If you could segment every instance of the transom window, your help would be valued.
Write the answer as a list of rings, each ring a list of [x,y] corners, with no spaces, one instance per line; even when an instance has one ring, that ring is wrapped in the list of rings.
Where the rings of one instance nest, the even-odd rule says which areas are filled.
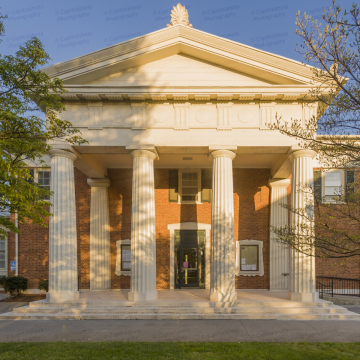
[[[181,170],[180,173],[180,195],[181,203],[200,203],[201,174],[201,172],[197,170],[193,171]]]

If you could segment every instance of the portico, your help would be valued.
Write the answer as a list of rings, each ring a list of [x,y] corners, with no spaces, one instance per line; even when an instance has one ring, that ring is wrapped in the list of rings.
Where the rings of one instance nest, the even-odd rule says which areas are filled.
[[[292,250],[280,248],[270,231],[270,226],[287,225],[286,205],[291,176],[291,205],[303,207],[312,203],[298,195],[301,187],[312,182],[313,152],[298,148],[297,141],[269,128],[277,121],[306,120],[316,113],[318,108],[306,106],[302,99],[313,86],[311,69],[299,63],[194,29],[186,24],[173,22],[168,28],[71,60],[51,66],[43,71],[51,76],[62,79],[68,92],[61,95],[67,110],[59,115],[80,129],[88,144],[71,146],[63,142],[55,142],[50,152],[53,216],[50,221],[50,268],[48,301],[53,302],[75,301],[79,296],[79,290],[128,289],[128,301],[140,302],[157,300],[160,289],[171,289],[192,283],[196,287],[204,287],[211,302],[234,302],[241,287],[286,291],[291,301],[316,302],[314,261]],[[299,224],[300,218],[291,218],[291,224]],[[81,227],[88,220],[89,231]]]

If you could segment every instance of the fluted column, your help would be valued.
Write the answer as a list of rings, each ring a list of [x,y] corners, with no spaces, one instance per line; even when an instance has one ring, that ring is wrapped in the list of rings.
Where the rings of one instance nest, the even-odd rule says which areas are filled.
[[[315,261],[314,257],[305,255],[291,248],[290,251],[290,284],[289,299],[296,301],[306,301],[304,302],[316,301],[318,298],[316,291],[315,270]],[[301,209],[312,208],[314,199],[309,194],[304,192],[305,187],[311,186],[313,182],[313,159],[316,154],[313,150],[299,150],[290,154],[290,158],[292,162],[291,207]],[[291,211],[291,226],[300,230],[301,223],[307,220]],[[311,224],[305,224],[308,226]]]
[[[74,162],[76,155],[69,151],[53,149],[49,151],[51,158],[51,190],[53,194],[51,199],[52,205],[50,212],[54,215],[50,217],[49,226],[49,291],[47,295],[48,302],[61,302],[79,299],[78,284],[77,257],[76,205],[75,200],[74,173]]]
[[[234,249],[235,245],[234,240],[234,211],[233,188],[233,180],[232,161],[236,156],[234,152],[229,150],[215,150],[209,154],[213,161],[212,192],[211,234],[211,276],[210,301],[231,301],[236,300],[237,296],[235,289],[235,258]]]
[[[109,179],[86,179],[91,188],[90,224],[90,290],[109,290],[111,286],[110,259],[110,243],[109,220],[108,189],[110,183]]]
[[[133,150],[130,154],[133,159],[132,198],[131,237],[131,288],[128,296],[129,300],[138,301],[152,300],[157,299],[156,282],[156,245],[155,222],[155,205],[154,182],[154,160],[157,155],[153,152],[148,150]]]
[[[270,232],[270,290],[289,290],[289,249],[281,244],[275,241],[276,235],[272,232]],[[287,189],[290,184],[290,179],[273,179],[268,182],[271,189],[271,201],[270,222],[270,226],[277,228],[288,226],[288,209],[283,206],[287,204]]]

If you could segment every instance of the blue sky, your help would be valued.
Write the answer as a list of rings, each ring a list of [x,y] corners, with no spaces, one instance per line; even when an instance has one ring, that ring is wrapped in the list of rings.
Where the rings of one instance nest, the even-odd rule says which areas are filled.
[[[7,0],[2,3],[1,11],[9,16],[5,23],[6,35],[0,45],[2,55],[15,53],[19,46],[32,36],[36,36],[41,40],[52,59],[51,64],[69,59],[142,35],[164,28],[170,21],[170,11],[178,0],[154,0],[150,1],[138,0],[129,1],[117,0],[88,1],[76,0],[34,0]],[[314,0],[292,1],[277,0],[269,1],[258,0],[248,1],[231,1],[187,0],[181,3],[188,9],[190,21],[194,28],[217,35],[267,51],[301,61],[303,57],[295,51],[296,43],[302,40],[295,33],[295,19],[297,11],[306,12],[319,19],[322,13],[322,7],[331,5],[331,0]],[[340,2],[343,7],[350,8],[352,1],[345,0]]]

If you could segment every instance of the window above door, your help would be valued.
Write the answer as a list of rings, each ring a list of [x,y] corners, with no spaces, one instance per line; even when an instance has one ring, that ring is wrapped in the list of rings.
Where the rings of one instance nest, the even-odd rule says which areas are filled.
[[[211,169],[177,169],[175,170],[169,170],[169,202],[175,202],[179,204],[200,204],[206,202],[211,202],[212,173]]]

